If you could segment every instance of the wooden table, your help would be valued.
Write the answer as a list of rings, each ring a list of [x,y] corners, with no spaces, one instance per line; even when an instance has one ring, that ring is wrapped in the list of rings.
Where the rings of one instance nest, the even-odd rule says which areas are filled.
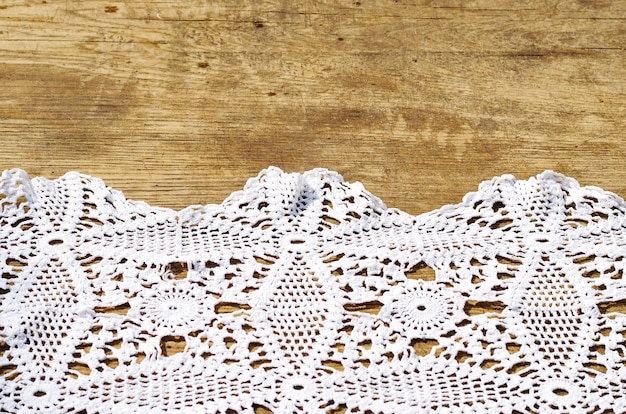
[[[351,1],[300,1],[155,2],[3,0],[0,5],[0,170],[19,166],[31,174],[55,178],[71,169],[96,176],[133,199],[178,209],[190,204],[218,203],[266,166],[275,165],[289,172],[324,167],[340,172],[348,181],[360,181],[389,205],[416,214],[459,201],[466,192],[475,190],[480,181],[509,172],[523,179],[549,168],[577,178],[583,185],[597,185],[626,197],[626,2],[622,1]]]
[[[33,176],[55,178],[72,169],[99,177],[131,199],[142,199],[154,205],[179,209],[191,204],[218,203],[266,166],[274,165],[291,172],[324,167],[340,172],[348,181],[358,181],[390,205],[416,215],[458,201],[482,181],[509,172],[524,180],[549,168],[577,178],[584,185],[597,185],[626,197],[626,1],[455,1],[367,0],[287,2],[246,0],[215,2],[1,0],[0,5],[0,170],[19,166]]]

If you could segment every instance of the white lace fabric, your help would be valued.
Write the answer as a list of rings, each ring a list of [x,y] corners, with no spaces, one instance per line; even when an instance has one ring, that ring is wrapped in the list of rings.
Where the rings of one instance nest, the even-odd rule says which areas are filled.
[[[4,171],[0,183],[0,412],[118,413],[155,412],[224,413],[423,413],[626,413],[625,233],[626,203],[616,195],[549,171],[525,181],[506,175],[484,183],[460,202],[416,217],[388,207],[357,183],[345,183],[339,174],[321,169],[291,175],[270,167],[219,205],[193,206],[176,211],[129,200],[97,179],[71,172],[56,180],[29,177],[21,170]]]

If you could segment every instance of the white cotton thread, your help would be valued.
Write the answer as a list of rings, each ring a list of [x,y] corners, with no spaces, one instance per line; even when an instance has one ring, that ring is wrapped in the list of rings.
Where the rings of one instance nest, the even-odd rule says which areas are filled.
[[[626,205],[620,197],[596,187],[581,187],[574,179],[549,171],[524,181],[507,174],[484,183],[458,203],[416,217],[390,208],[357,183],[346,183],[336,172],[320,169],[292,175],[273,167],[263,171],[219,205],[192,206],[177,212],[126,199],[99,179],[71,172],[55,180],[33,178],[20,170],[3,171],[0,184],[0,411],[21,413],[40,412],[113,413],[160,412],[253,413],[260,408],[273,412],[421,413],[548,412],[553,413],[626,412],[626,320],[622,307],[626,298]]]

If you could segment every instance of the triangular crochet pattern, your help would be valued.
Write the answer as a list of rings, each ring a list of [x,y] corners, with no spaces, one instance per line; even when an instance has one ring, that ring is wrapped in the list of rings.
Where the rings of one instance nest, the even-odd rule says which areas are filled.
[[[580,187],[575,180],[549,171],[525,181],[506,175],[481,184],[477,192],[466,195],[461,203],[415,217],[387,207],[358,183],[345,183],[339,174],[319,168],[299,175],[269,167],[219,205],[195,206],[176,211],[129,200],[96,178],[71,172],[56,180],[29,177],[21,170],[4,171],[0,183],[0,412],[119,413],[155,412],[224,413],[626,413],[625,245],[626,205],[620,197],[596,187]]]

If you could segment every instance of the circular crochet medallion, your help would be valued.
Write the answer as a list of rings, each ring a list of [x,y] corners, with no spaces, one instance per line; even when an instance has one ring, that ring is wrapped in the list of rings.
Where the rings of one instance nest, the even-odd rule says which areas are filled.
[[[425,338],[437,336],[454,328],[456,321],[462,318],[462,310],[459,306],[457,295],[441,284],[410,280],[390,290],[383,298],[384,305],[380,313],[381,318],[388,323],[393,330],[409,338]]]
[[[541,399],[550,406],[556,406],[560,408],[568,408],[572,406],[572,404],[577,405],[583,393],[579,385],[573,382],[569,381],[554,379],[556,380],[549,380],[541,386],[538,392]]]
[[[184,334],[191,330],[200,328],[203,323],[203,312],[210,304],[204,303],[209,296],[204,295],[194,286],[188,283],[175,283],[147,293],[136,306],[136,312],[129,313],[129,316],[135,316],[139,318],[143,326],[150,327],[153,332],[157,334],[163,333],[168,334],[174,333],[179,334]]]
[[[537,404],[534,408],[539,407],[539,412],[554,413],[585,413],[590,412],[588,407],[596,405],[602,398],[602,394],[606,395],[608,387],[603,378],[596,378],[592,387],[584,382],[589,378],[572,371],[567,371],[551,378],[545,379],[536,374],[528,377],[530,392]],[[614,412],[623,412],[621,409]]]

